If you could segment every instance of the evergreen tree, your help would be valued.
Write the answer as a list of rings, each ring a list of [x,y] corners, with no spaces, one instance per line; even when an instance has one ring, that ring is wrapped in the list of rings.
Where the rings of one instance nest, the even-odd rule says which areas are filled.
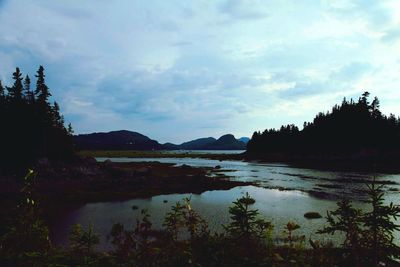
[[[35,100],[33,91],[31,89],[31,81],[29,75],[26,75],[25,79],[24,80],[24,93],[27,103],[33,103],[34,101]]]
[[[45,83],[45,77],[44,70],[43,66],[40,66],[35,77],[37,78],[36,88],[35,93],[36,98],[37,96],[38,102],[42,105],[48,105],[48,99],[51,95],[49,91],[49,89]]]
[[[35,92],[31,90],[31,81],[28,74],[24,80],[18,67],[13,74],[14,84],[10,87],[6,87],[8,94],[4,94],[4,87],[0,84],[0,123],[2,127],[0,134],[0,171],[21,171],[28,167],[32,167],[39,158],[47,158],[51,160],[63,160],[72,159],[73,153],[72,135],[68,131],[64,125],[64,119],[60,111],[59,105],[55,102],[52,107],[49,103],[49,98],[51,95],[45,81],[44,68],[41,66],[37,72],[37,80]]]
[[[74,131],[72,126],[70,122],[67,127],[67,131],[69,135],[69,136],[73,136],[74,135]]]
[[[337,209],[334,211],[328,211],[326,219],[327,219],[328,225],[316,233],[323,234],[325,233],[334,235],[337,232],[341,232],[345,234],[345,238],[343,243],[343,247],[349,251],[348,259],[353,262],[353,266],[360,266],[360,260],[361,238],[363,233],[362,228],[363,219],[362,215],[362,211],[353,207],[351,203],[348,199],[343,199],[337,202]]]
[[[5,97],[5,91],[1,81],[0,79],[0,101],[3,101]]]
[[[60,108],[57,102],[55,101],[52,108],[52,113],[54,126],[61,129],[64,128],[64,119],[62,115],[60,115]]]
[[[386,262],[391,257],[400,258],[400,247],[394,243],[394,232],[400,230],[400,225],[395,223],[395,221],[400,215],[400,207],[391,203],[388,205],[384,205],[384,198],[383,185],[377,186],[375,185],[375,177],[372,184],[368,186],[368,191],[369,199],[367,202],[371,204],[372,210],[366,213],[364,217],[364,223],[367,229],[364,234],[366,241],[366,246],[371,252],[373,264],[377,266],[378,262],[381,261]]]
[[[9,93],[9,97],[10,97],[12,101],[19,102],[23,101],[22,100],[23,87],[22,80],[23,80],[22,75],[19,68],[17,67],[15,72],[13,73],[13,77],[14,83],[12,87],[7,87]]]
[[[239,199],[233,202],[233,206],[229,207],[229,211],[231,220],[230,224],[224,227],[227,232],[235,239],[242,239],[261,238],[265,237],[266,233],[273,227],[271,223],[259,218],[259,211],[256,209],[251,209],[250,205],[252,205],[256,202],[247,192],[246,195]]]
[[[261,133],[256,131],[247,145],[247,154],[254,157],[274,157],[279,156],[279,160],[286,157],[290,160],[303,159],[309,157],[319,159],[330,159],[334,158],[345,159],[349,158],[354,159],[374,161],[380,160],[400,158],[400,120],[393,115],[386,116],[381,113],[379,100],[376,96],[371,103],[368,101],[369,93],[365,91],[356,103],[353,99],[348,100],[344,98],[340,105],[336,105],[329,111],[325,113],[321,112],[317,114],[312,122],[307,123],[303,123],[303,129],[299,130],[295,125],[290,125],[282,126],[278,129],[267,129]],[[384,164],[395,164],[395,162],[389,162],[386,160]],[[363,166],[372,166],[372,164],[366,165]]]

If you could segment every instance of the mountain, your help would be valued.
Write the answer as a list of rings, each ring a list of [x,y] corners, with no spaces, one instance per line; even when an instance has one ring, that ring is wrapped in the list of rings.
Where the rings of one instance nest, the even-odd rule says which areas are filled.
[[[180,146],[172,143],[167,142],[169,143],[167,143],[163,144],[163,149],[168,150],[177,150],[181,149]]]
[[[164,149],[170,149],[174,150],[178,149],[187,150],[245,150],[247,145],[243,142],[238,140],[231,134],[221,136],[218,140],[212,137],[202,138],[197,139],[187,142],[183,143],[180,145],[176,145],[169,143],[164,144]]]
[[[162,145],[146,136],[139,133],[125,130],[119,131],[113,131],[105,133],[104,132],[87,134],[83,134],[74,136],[74,142],[78,149],[89,150],[160,150],[164,148]]]
[[[169,143],[161,144],[140,133],[124,130],[119,131],[103,132],[87,134],[83,134],[74,136],[74,143],[77,148],[83,150],[245,150],[247,145],[243,142],[238,140],[231,134],[223,135],[218,139],[212,138],[214,137],[201,138],[186,142],[179,145]]]
[[[243,141],[239,141],[231,134],[227,134],[222,136],[217,140],[213,142],[206,145],[203,149],[210,150],[242,150],[246,149],[246,145]]]
[[[238,139],[240,141],[246,144],[249,142],[250,138],[246,137],[242,137]]]
[[[189,150],[200,150],[204,149],[204,147],[216,141],[216,139],[212,137],[208,137],[206,138],[201,138],[197,139],[187,142],[185,142],[180,145],[179,144],[180,149]]]

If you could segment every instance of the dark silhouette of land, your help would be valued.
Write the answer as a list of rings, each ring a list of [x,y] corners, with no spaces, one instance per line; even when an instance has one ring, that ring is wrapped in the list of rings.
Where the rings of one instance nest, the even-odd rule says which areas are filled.
[[[0,171],[5,172],[19,170],[26,173],[26,167],[32,167],[39,160],[64,161],[71,160],[73,156],[72,133],[73,133],[71,125],[64,127],[64,119],[60,112],[60,108],[56,101],[52,104],[48,101],[51,94],[45,82],[44,68],[40,66],[35,77],[37,78],[35,90],[31,90],[31,78],[27,75],[24,79],[19,68],[12,74],[13,84],[10,86],[3,87],[0,80],[0,123],[1,127],[0,136],[0,145],[1,149],[0,158]]]
[[[106,133],[99,133],[83,134],[74,136],[74,142],[77,148],[81,150],[159,150],[163,149],[163,145],[154,140],[153,140],[146,136],[139,133],[125,130],[119,131],[113,131]]]
[[[135,132],[125,130],[104,132],[99,133],[83,134],[74,136],[74,142],[78,150],[246,150],[246,143],[237,139],[231,134],[224,135],[217,139],[213,138],[214,137],[201,138],[186,142],[179,145],[170,143],[161,144],[155,140],[151,139],[145,135]]]
[[[387,116],[381,113],[378,97],[369,102],[369,93],[365,92],[357,101],[344,99],[340,105],[336,105],[327,113],[319,112],[312,122],[304,122],[303,130],[292,124],[283,126],[279,129],[267,129],[262,132],[255,132],[248,143],[246,155],[247,158],[304,163],[320,166],[338,163],[352,165],[364,164],[364,167],[374,168],[380,165],[398,169],[400,152],[400,119],[393,114]]]

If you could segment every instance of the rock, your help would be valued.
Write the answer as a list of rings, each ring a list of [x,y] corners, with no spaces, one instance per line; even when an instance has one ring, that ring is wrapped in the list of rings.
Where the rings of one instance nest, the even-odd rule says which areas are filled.
[[[304,217],[308,219],[315,219],[322,218],[321,214],[317,212],[308,212],[304,214]]]
[[[217,165],[213,168],[217,169],[221,169],[221,166],[219,165]]]

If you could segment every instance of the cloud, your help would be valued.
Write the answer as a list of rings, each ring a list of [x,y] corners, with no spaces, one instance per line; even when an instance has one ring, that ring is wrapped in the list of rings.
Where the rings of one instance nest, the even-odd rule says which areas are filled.
[[[269,15],[265,10],[265,5],[261,5],[259,1],[253,1],[250,5],[248,1],[242,0],[226,0],[219,5],[219,11],[227,16],[233,20],[257,20],[264,19]]]
[[[370,63],[364,62],[354,62],[347,64],[342,67],[337,71],[333,72],[330,78],[335,80],[347,82],[356,80],[360,78],[365,75],[370,74],[374,69],[374,68]]]
[[[219,136],[228,132],[241,136],[249,136],[253,131],[290,123],[302,124],[304,120],[312,119],[316,112],[328,109],[345,96],[356,96],[366,90],[380,97],[383,108],[386,103],[396,111],[395,101],[400,101],[400,95],[396,90],[400,84],[399,39],[397,29],[399,24],[400,8],[395,1],[348,0],[338,1],[267,1],[221,0],[217,1],[137,1],[121,0],[116,4],[110,1],[59,1],[43,0],[37,1],[22,0],[18,1],[0,1],[0,80],[10,83],[10,76],[16,66],[32,77],[40,64],[45,66],[48,83],[55,99],[59,102],[67,121],[72,123],[77,133],[123,129],[139,131],[161,141],[183,142],[195,136]]]
[[[397,26],[396,28],[386,31],[382,37],[382,41],[387,42],[394,42],[400,40],[400,30]]]

